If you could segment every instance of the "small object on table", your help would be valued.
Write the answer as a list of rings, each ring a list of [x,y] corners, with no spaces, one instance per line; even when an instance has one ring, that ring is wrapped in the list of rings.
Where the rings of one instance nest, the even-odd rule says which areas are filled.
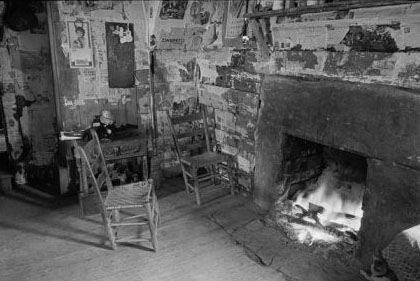
[[[75,140],[82,139],[84,134],[82,131],[77,132],[75,131],[61,131],[60,134],[60,138],[58,138],[62,141],[69,140]]]
[[[100,116],[95,118],[91,126],[95,128],[98,135],[99,139],[111,139],[113,136],[115,129],[116,129],[114,119],[110,111],[108,110],[102,110],[101,114]]]

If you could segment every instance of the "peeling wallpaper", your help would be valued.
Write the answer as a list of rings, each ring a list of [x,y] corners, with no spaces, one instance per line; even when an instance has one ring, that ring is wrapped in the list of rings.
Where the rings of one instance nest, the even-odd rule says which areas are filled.
[[[11,156],[15,161],[22,162],[35,166],[51,166],[54,162],[54,158],[57,148],[55,102],[53,92],[53,83],[48,34],[46,10],[43,3],[38,2],[31,7],[39,21],[39,26],[28,31],[16,32],[6,28],[3,40],[0,44],[0,74],[3,94],[2,98],[5,114],[8,140]],[[32,175],[42,177],[44,175]]]
[[[302,15],[297,17],[278,20],[271,18],[272,38],[273,44],[271,58],[267,61],[260,61],[254,64],[255,70],[259,73],[279,75],[306,75],[335,78],[354,82],[375,83],[418,89],[420,88],[419,70],[420,62],[419,52],[420,46],[420,22],[419,18],[420,4],[415,4],[359,9],[344,11]]]
[[[52,1],[53,18],[56,37],[55,42],[58,59],[58,70],[60,78],[59,91],[63,123],[58,125],[67,130],[75,129],[77,130],[84,129],[90,125],[95,115],[99,115],[102,109],[109,109],[116,119],[117,126],[129,124],[134,125],[141,124],[144,119],[141,112],[137,109],[140,102],[144,103],[148,85],[141,76],[143,72],[149,70],[149,56],[147,42],[147,28],[148,20],[146,12],[149,2],[135,1],[95,1],[93,7],[86,6],[83,2],[73,1]],[[105,22],[116,22],[122,25],[133,24],[133,31],[135,66],[135,72],[133,76],[139,75],[136,79],[135,86],[130,88],[110,88],[108,81],[108,68]],[[65,23],[78,20],[90,23],[93,58],[93,68],[71,68],[69,62],[69,55],[70,45],[68,41],[68,27]]]
[[[244,59],[247,54],[233,47],[227,47],[223,29],[225,24],[227,8],[227,1],[189,1],[184,10],[184,15],[180,20],[169,14],[162,16],[166,4],[157,5],[155,9],[153,30],[151,32],[154,36],[156,44],[155,57],[155,81],[156,85],[155,94],[158,113],[159,143],[159,151],[165,159],[162,167],[168,168],[176,165],[176,158],[164,111],[182,108],[186,111],[189,107],[194,106],[194,100],[207,105],[215,121],[216,140],[221,151],[233,155],[236,163],[238,180],[244,188],[250,189],[252,184],[252,175],[254,167],[254,139],[253,132],[257,119],[258,97],[259,83],[261,79],[259,74],[244,71],[254,59],[248,57]]]

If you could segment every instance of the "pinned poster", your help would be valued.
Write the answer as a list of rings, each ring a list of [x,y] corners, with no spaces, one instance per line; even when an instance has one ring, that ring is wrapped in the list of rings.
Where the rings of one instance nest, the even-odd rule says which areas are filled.
[[[109,88],[132,88],[135,84],[135,64],[134,41],[134,35],[133,24],[131,23],[105,22],[106,34],[106,42],[108,69]]]
[[[93,68],[93,54],[91,36],[90,27],[90,23],[79,20],[75,21],[68,21],[67,24],[68,41],[70,46],[69,52],[70,66],[72,68]]]

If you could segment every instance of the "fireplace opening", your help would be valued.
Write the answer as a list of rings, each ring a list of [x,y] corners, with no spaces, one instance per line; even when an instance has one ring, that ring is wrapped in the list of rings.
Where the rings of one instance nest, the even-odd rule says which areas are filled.
[[[277,181],[279,194],[274,206],[271,219],[291,239],[307,245],[334,245],[353,255],[358,246],[358,233],[363,215],[362,204],[366,184],[367,168],[367,159],[359,155],[299,138],[291,135],[287,135],[282,148],[283,158]]]

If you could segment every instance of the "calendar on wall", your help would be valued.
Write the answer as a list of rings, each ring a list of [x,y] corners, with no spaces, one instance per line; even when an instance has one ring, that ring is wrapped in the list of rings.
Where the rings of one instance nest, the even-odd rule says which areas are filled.
[[[225,37],[228,38],[236,38],[240,36],[242,34],[244,26],[244,15],[246,11],[246,2],[248,1],[242,0],[229,0],[228,7],[228,15],[226,25],[226,32]]]

